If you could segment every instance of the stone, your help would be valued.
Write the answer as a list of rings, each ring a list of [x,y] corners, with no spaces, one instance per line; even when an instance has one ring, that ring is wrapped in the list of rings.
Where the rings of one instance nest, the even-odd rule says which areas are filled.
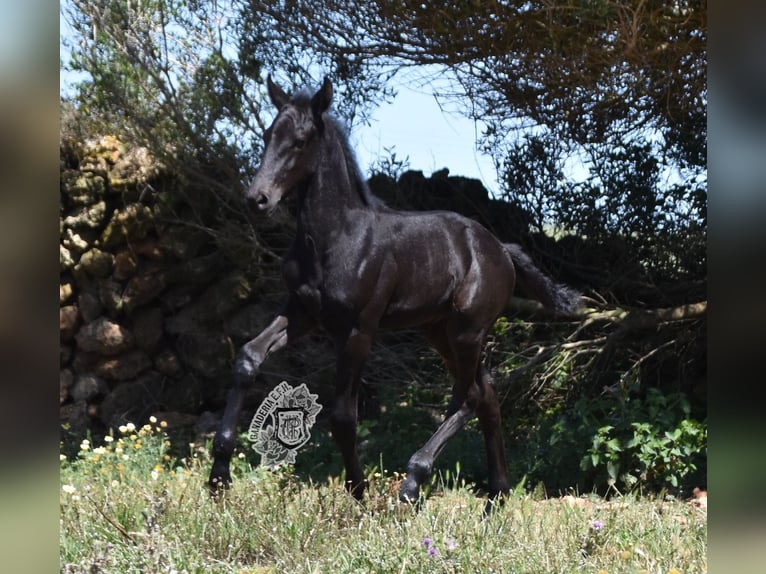
[[[133,334],[123,326],[104,317],[101,317],[83,326],[77,334],[76,338],[79,348],[86,351],[108,356],[118,354],[133,348],[135,343]]]
[[[223,324],[223,332],[235,339],[243,343],[248,341],[256,336],[267,326],[274,315],[275,310],[273,306],[266,306],[256,303],[245,306],[226,319]]]
[[[240,273],[234,273],[222,279],[206,289],[198,299],[183,309],[168,321],[167,328],[170,333],[182,333],[199,330],[200,328],[217,326],[247,300],[251,293],[249,281]]]
[[[99,405],[98,416],[105,425],[113,428],[129,422],[139,425],[141,421],[148,419],[149,414],[161,409],[157,399],[161,391],[162,385],[162,376],[156,373],[150,372],[134,380],[126,381],[116,386],[104,399]]]
[[[78,298],[78,304],[82,318],[87,323],[89,323],[100,317],[104,309],[104,307],[98,295],[98,292],[90,289],[84,289],[80,294]]]
[[[60,423],[64,429],[72,436],[83,436],[90,426],[90,418],[88,414],[88,404],[84,401],[77,401],[64,404],[60,406]]]
[[[60,341],[65,342],[71,340],[77,331],[80,323],[80,315],[77,306],[73,305],[67,305],[69,306],[60,307]]]
[[[100,396],[104,396],[109,393],[109,386],[104,380],[92,373],[78,374],[74,379],[74,383],[71,390],[71,395],[75,401],[85,401],[89,402]]]
[[[85,252],[81,257],[78,266],[84,271],[93,277],[100,278],[104,278],[112,274],[113,256],[109,253],[104,252],[97,248],[93,248]]]
[[[63,272],[73,268],[75,266],[76,262],[73,256],[72,251],[63,245],[60,244],[60,271]]]
[[[163,409],[171,411],[186,412],[196,412],[200,406],[202,394],[201,390],[202,384],[200,378],[191,374],[188,374],[180,379],[165,378],[163,382],[163,388],[159,398],[159,401]]]
[[[79,259],[80,254],[89,248],[89,244],[80,234],[76,233],[70,228],[65,228],[62,236],[61,243],[68,251],[68,255],[63,255],[72,260],[73,264]]]
[[[166,286],[166,281],[164,273],[160,272],[154,272],[133,276],[128,282],[122,294],[122,308],[129,314],[135,309],[153,301],[162,293]]]
[[[84,174],[78,171],[72,170],[65,174],[62,174],[63,190],[66,195],[70,205],[77,205],[81,206],[96,203],[104,195],[106,188],[106,184],[104,178],[98,175]]]
[[[116,316],[122,311],[123,303],[123,286],[119,283],[110,278],[99,280],[98,287],[98,295],[100,300],[109,312],[111,316]]]
[[[70,282],[60,283],[60,305],[64,305],[71,298],[73,294],[73,288]]]
[[[74,380],[74,376],[71,369],[61,369],[60,372],[60,404],[64,403],[69,399],[70,395],[70,390],[73,384]]]
[[[146,353],[140,350],[133,350],[121,355],[100,360],[94,367],[94,372],[105,379],[113,381],[124,381],[134,378],[152,366],[152,361]]]
[[[103,248],[108,249],[127,243],[131,240],[141,239],[145,237],[153,225],[152,210],[147,206],[133,203],[128,205],[122,209],[115,210],[100,237],[100,244]]]
[[[114,256],[113,271],[113,276],[115,280],[123,281],[128,279],[135,274],[138,266],[138,260],[135,254],[130,251],[126,250],[125,251],[121,251]]]
[[[207,239],[206,235],[203,231],[194,229],[187,226],[171,226],[162,234],[159,240],[163,251],[168,254],[181,260],[189,260],[195,257]]]
[[[206,377],[215,377],[228,372],[234,358],[234,348],[230,338],[219,332],[208,333],[202,332],[200,333],[185,333],[179,336],[176,342],[176,350],[183,364],[192,371]]]
[[[105,201],[101,201],[89,206],[84,206],[76,210],[64,219],[64,225],[69,228],[79,229],[80,228],[99,228],[103,223],[105,219],[106,209]]]
[[[181,376],[184,371],[178,356],[170,350],[166,349],[158,354],[154,358],[154,368],[159,372],[170,377],[177,378]]]
[[[132,317],[132,329],[137,347],[151,354],[155,353],[158,349],[162,340],[163,334],[163,315],[162,310],[158,307],[142,308],[135,312]]]
[[[68,345],[60,344],[60,366],[62,367],[68,364],[71,358],[72,354],[72,348]]]

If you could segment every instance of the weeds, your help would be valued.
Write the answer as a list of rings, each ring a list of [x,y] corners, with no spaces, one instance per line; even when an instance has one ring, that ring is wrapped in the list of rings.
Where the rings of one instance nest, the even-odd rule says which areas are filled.
[[[429,499],[417,510],[397,503],[397,488],[402,475],[385,470],[382,464],[369,470],[369,496],[361,505],[344,492],[341,476],[319,481],[300,479],[289,466],[274,472],[251,465],[244,453],[234,459],[236,482],[221,500],[210,499],[204,485],[209,466],[208,449],[190,444],[187,457],[170,457],[171,445],[161,423],[154,420],[140,428],[128,424],[98,446],[84,440],[75,458],[61,455],[60,526],[60,570],[67,573],[198,572],[225,573],[376,572],[506,572],[523,573],[560,572],[686,574],[706,571],[706,515],[687,503],[628,497],[614,501],[574,496],[542,500],[519,489],[488,518],[482,519],[483,500],[459,472],[438,474],[432,481]]]

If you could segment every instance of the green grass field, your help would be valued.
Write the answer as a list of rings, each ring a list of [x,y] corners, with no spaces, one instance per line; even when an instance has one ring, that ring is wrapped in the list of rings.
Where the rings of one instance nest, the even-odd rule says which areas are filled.
[[[582,495],[547,499],[524,492],[521,487],[487,518],[481,517],[485,500],[459,477],[445,473],[433,479],[427,500],[417,509],[397,503],[398,473],[371,469],[369,496],[361,505],[346,494],[338,477],[318,483],[298,478],[288,467],[275,472],[251,465],[242,453],[234,462],[235,484],[220,501],[211,498],[204,487],[210,463],[206,449],[188,445],[188,456],[177,458],[159,422],[139,428],[129,425],[99,446],[84,441],[75,457],[60,456],[60,560],[62,572],[157,573],[451,573],[616,573],[689,574],[707,571],[707,509],[686,502],[644,497],[620,497],[607,500]]]

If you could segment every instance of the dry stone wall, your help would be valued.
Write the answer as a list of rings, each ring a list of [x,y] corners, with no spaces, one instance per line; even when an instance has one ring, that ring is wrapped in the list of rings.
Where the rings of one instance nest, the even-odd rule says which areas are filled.
[[[106,137],[81,144],[63,143],[61,150],[60,205],[60,418],[64,429],[77,436],[89,431],[96,434],[128,421],[139,423],[155,413],[174,425],[197,425],[206,432],[215,421],[215,413],[223,404],[235,348],[261,328],[269,311],[254,301],[251,279],[221,256],[209,235],[182,221],[173,222],[168,206],[176,202],[177,183],[145,149],[128,149],[115,138]]]

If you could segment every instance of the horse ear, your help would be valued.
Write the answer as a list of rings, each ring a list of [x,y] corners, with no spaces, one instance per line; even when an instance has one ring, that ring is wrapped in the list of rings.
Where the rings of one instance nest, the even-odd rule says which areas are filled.
[[[289,102],[289,96],[276,84],[272,81],[270,73],[267,78],[267,89],[270,98],[275,107],[279,110]]]
[[[322,87],[316,92],[312,98],[311,103],[313,113],[316,123],[323,128],[322,115],[330,106],[333,96],[333,87],[329,77],[325,76]]]

